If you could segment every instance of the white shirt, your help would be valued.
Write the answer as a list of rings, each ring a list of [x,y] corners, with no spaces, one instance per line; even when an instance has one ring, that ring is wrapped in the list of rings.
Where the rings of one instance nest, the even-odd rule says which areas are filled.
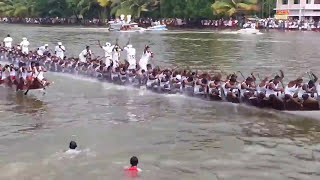
[[[81,151],[73,149],[70,149],[68,150],[64,153],[72,155],[76,155],[80,153],[81,153]]]
[[[37,54],[41,56],[43,55],[45,51],[46,51],[45,46],[42,46],[38,48]]]
[[[102,48],[105,52],[105,57],[110,57],[111,58],[112,57],[112,53],[114,46],[103,46]]]
[[[61,45],[60,47],[58,46],[55,47],[56,56],[60,58],[61,59],[65,58],[64,57],[64,55],[65,47]]]
[[[12,47],[12,42],[14,40],[10,37],[6,37],[5,39],[4,37],[5,47],[10,48]]]
[[[124,50],[126,50],[127,54],[127,60],[130,64],[131,65],[132,64],[136,64],[135,56],[136,54],[136,49],[135,48],[131,48],[125,47]]]
[[[21,47],[23,52],[27,52],[28,50],[28,46],[30,45],[29,41],[25,40],[23,40],[20,44]]]
[[[143,53],[139,62],[139,65],[141,69],[147,70],[146,68],[148,67],[146,67],[152,55],[152,53],[147,51],[146,53]]]
[[[86,62],[86,59],[87,55],[91,55],[91,51],[90,49],[88,53],[87,49],[83,50],[79,55],[79,58],[81,62]]]

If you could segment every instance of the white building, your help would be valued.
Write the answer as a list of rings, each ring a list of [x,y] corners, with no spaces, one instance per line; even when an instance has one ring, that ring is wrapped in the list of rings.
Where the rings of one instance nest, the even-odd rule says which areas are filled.
[[[320,0],[277,0],[276,9],[275,8],[276,12],[275,18],[284,19],[288,18],[304,20],[305,19],[312,19],[319,20],[320,16]]]

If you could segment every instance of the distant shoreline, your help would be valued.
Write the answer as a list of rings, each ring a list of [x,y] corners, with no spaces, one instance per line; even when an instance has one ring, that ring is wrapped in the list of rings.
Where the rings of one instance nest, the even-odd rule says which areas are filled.
[[[43,27],[69,27],[90,28],[103,29],[107,29],[110,27],[107,25],[102,26],[104,25],[90,24],[76,24],[78,23],[70,24],[62,24],[58,23],[54,24],[43,23],[45,24],[38,23],[34,23],[14,22],[0,22],[0,24],[4,25],[8,24],[17,25],[36,26]],[[195,30],[220,31],[229,30],[234,31],[242,29],[241,27],[237,26],[237,25],[233,27],[227,26],[220,27],[204,26],[197,26],[187,25],[177,26],[179,25],[173,26],[171,25],[166,27],[170,30],[191,30],[189,31]],[[307,31],[320,32],[320,28],[311,29],[311,30],[302,29],[294,28],[296,29],[276,28],[257,28],[260,30],[266,31],[270,30],[287,32],[290,31]]]

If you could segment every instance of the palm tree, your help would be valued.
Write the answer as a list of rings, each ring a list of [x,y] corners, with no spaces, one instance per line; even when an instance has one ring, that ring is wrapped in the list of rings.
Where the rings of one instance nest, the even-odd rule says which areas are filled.
[[[121,0],[118,2],[113,4],[111,14],[116,14],[114,15],[118,16],[121,14],[130,14],[135,17],[139,17],[138,18],[141,16],[141,12],[145,12],[148,11],[153,10],[156,8],[158,8],[158,6],[160,3],[160,1],[158,0]]]
[[[219,14],[231,16],[235,14],[242,13],[247,13],[253,11],[258,11],[259,9],[258,4],[257,6],[258,0],[217,0],[216,2],[212,4],[211,8],[213,9],[215,14]]]
[[[105,16],[108,5],[109,7],[112,3],[112,1],[110,0],[97,0],[97,1],[102,8],[101,13],[100,11],[100,16],[102,20],[103,23],[105,20]]]
[[[0,13],[5,16],[16,17],[33,17],[37,15],[36,8],[36,2],[33,0],[0,0]]]

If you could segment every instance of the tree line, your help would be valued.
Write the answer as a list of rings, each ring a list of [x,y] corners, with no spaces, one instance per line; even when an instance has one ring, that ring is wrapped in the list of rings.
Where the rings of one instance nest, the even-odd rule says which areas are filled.
[[[67,18],[73,16],[77,17],[81,16],[88,19],[95,18],[103,19],[118,16],[121,14],[130,14],[136,18],[144,17],[163,18],[181,18],[204,19],[210,19],[220,17],[233,17],[243,15],[256,15],[260,17],[266,17],[274,15],[275,0],[192,0],[0,0],[0,15],[10,17],[58,17]]]

